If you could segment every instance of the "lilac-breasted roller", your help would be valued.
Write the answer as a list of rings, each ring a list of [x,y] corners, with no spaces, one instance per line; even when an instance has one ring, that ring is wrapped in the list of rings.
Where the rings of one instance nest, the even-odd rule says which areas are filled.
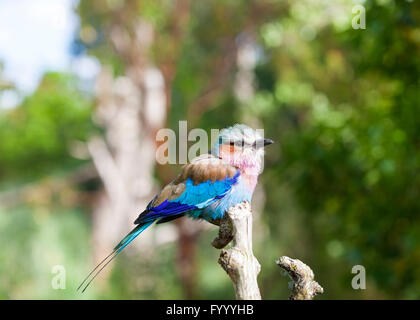
[[[152,199],[145,209],[134,222],[137,226],[125,237],[117,245],[113,250],[84,280],[78,289],[90,278],[83,290],[84,291],[105,266],[109,263],[130,243],[141,233],[154,223],[164,223],[184,216],[188,216],[195,219],[203,219],[213,223],[219,220],[225,215],[229,208],[242,202],[251,200],[263,162],[264,146],[271,144],[272,140],[263,138],[258,132],[243,124],[237,124],[221,131],[218,140],[213,146],[210,153],[196,157],[190,163],[185,165],[179,175],[171,182],[163,188],[161,192]]]

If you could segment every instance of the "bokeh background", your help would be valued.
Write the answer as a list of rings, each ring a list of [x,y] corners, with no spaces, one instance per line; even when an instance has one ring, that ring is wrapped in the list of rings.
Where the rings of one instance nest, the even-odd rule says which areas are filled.
[[[116,259],[83,295],[74,290],[83,278],[132,227],[132,222],[160,187],[175,177],[180,165],[156,165],[157,130],[170,127],[177,133],[180,119],[188,121],[188,128],[220,129],[238,122],[265,129],[265,136],[277,141],[267,149],[265,168],[254,198],[254,252],[263,267],[258,279],[264,299],[287,299],[287,281],[274,261],[284,254],[310,264],[325,292],[319,299],[420,299],[420,23],[419,1],[389,0],[260,0],[256,1],[214,0],[197,1],[183,0],[0,0],[0,266],[0,299],[234,299],[232,283],[217,263],[219,252],[209,244],[217,233],[217,227],[186,219],[149,229]],[[353,265],[366,267],[366,290],[354,290],[351,286]],[[362,4],[366,10],[366,29],[352,29],[353,7]],[[66,290],[53,290],[54,265],[63,265],[66,271]]]

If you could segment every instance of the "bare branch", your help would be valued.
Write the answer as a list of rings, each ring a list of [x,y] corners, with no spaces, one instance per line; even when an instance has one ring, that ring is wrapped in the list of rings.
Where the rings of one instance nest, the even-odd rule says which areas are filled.
[[[292,280],[291,284],[291,288],[292,292],[289,298],[291,300],[311,300],[318,294],[323,294],[323,289],[314,279],[314,274],[310,267],[305,264],[301,261],[297,259],[292,259],[286,256],[282,256],[276,263],[287,272],[289,276]]]
[[[232,281],[235,289],[236,299],[241,300],[261,300],[261,295],[258,287],[257,278],[261,268],[260,264],[254,256],[252,250],[252,214],[249,202],[243,202],[230,208],[226,216],[226,219],[222,219],[221,224],[221,229],[218,237],[211,244],[217,248],[225,246],[233,237],[233,247],[227,250],[222,250],[219,259],[219,263],[228,274]]]

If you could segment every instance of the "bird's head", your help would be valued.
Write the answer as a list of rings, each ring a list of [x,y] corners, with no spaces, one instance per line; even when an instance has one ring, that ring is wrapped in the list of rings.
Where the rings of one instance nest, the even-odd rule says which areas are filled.
[[[212,149],[212,154],[224,160],[248,174],[254,175],[258,175],[262,168],[262,164],[264,153],[264,147],[274,142],[269,139],[264,139],[262,135],[257,131],[243,124],[237,124],[235,125],[221,130],[218,140],[214,145]]]

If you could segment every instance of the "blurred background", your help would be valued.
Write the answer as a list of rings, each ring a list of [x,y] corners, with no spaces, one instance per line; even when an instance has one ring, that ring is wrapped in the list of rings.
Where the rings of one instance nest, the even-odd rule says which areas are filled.
[[[420,81],[420,6],[418,1],[376,0],[260,0],[256,1],[214,0],[199,1],[181,0],[0,0],[0,243],[0,299],[233,299],[233,284],[217,262],[219,252],[209,244],[217,233],[217,227],[186,219],[150,228],[110,265],[83,295],[74,290],[84,277],[132,227],[132,222],[163,184],[175,178],[180,165],[156,165],[156,132],[161,128],[171,128],[177,133],[180,119],[188,121],[188,128],[220,129],[238,122],[265,129],[265,136],[277,141],[267,149],[264,171],[254,198],[254,253],[263,267],[258,279],[263,299],[287,299],[287,281],[274,261],[284,254],[310,264],[325,292],[319,299],[420,299]],[[366,270],[366,290],[354,290],[351,285],[353,265],[363,265]],[[355,5],[362,5],[366,11],[366,29],[352,29]],[[52,289],[55,265],[65,267],[66,289]]]

